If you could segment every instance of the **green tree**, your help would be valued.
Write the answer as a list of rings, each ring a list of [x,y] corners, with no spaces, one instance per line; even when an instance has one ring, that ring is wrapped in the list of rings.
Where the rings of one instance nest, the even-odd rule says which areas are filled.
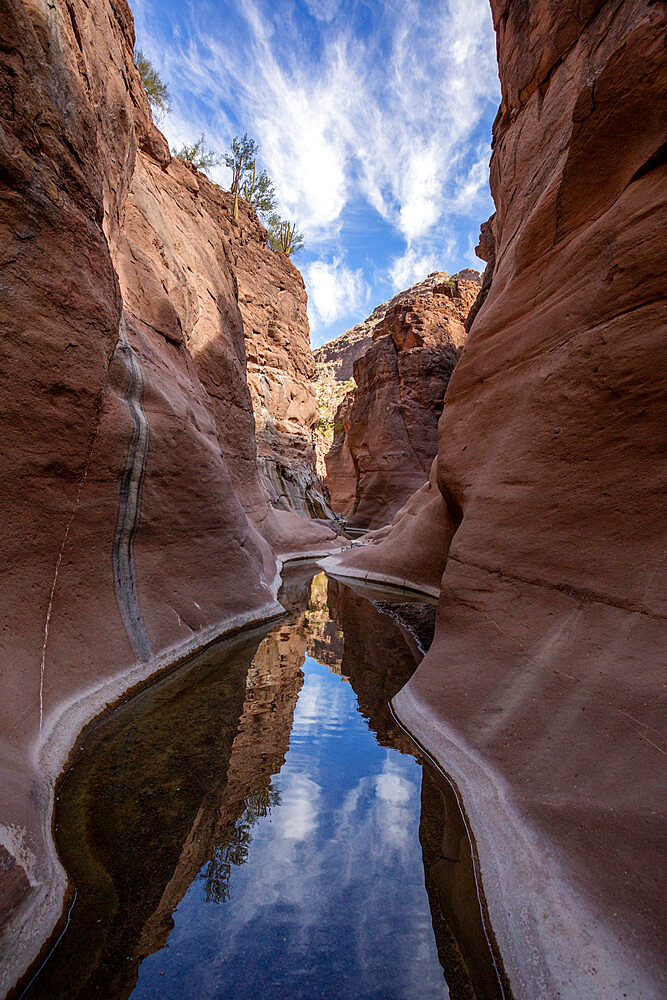
[[[254,194],[256,161],[258,150],[257,143],[245,133],[242,138],[234,137],[230,145],[229,151],[224,154],[223,159],[225,164],[232,172],[232,180],[229,191],[234,195],[234,218],[238,220],[238,199],[244,185],[248,183],[251,170],[253,175],[252,182],[253,192]]]
[[[252,174],[246,178],[243,184],[243,197],[253,206],[262,220],[275,211],[276,203],[276,197],[274,185],[266,170],[264,170],[256,177],[256,159],[252,166]]]
[[[200,170],[205,171],[221,163],[221,157],[212,150],[207,147],[203,132],[194,144],[184,144],[180,150],[172,149],[172,154],[191,163]]]
[[[136,50],[134,55],[135,63],[140,74],[141,80],[156,121],[160,121],[169,110],[169,97],[168,88],[148,59],[140,50]]]
[[[284,253],[290,256],[297,254],[304,248],[304,238],[302,233],[297,230],[296,223],[288,220],[282,220],[274,213],[268,218],[268,246],[273,250]]]

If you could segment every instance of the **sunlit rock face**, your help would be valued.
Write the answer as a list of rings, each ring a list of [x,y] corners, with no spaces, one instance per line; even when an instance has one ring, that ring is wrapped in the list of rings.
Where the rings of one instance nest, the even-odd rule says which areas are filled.
[[[315,366],[310,348],[304,279],[287,256],[268,249],[266,233],[252,208],[241,201],[237,220],[233,215],[233,198],[189,164],[174,157],[165,171],[151,158],[140,153],[127,202],[118,262],[124,303],[141,324],[159,332],[174,344],[185,342],[217,415],[222,448],[244,507],[265,536],[273,542],[273,517],[266,514],[267,499],[275,509],[294,512],[307,518],[331,516],[316,469],[317,410],[313,385]],[[220,329],[231,330],[232,337],[220,338]]]
[[[389,523],[410,496],[426,482],[437,447],[438,427],[445,391],[466,336],[465,319],[480,290],[476,281],[449,278],[415,294],[399,296],[374,328],[371,345],[353,364],[356,388],[343,399],[334,421],[334,441],[326,457],[327,483],[333,507],[354,527],[373,528]]]
[[[407,300],[428,295],[437,286],[452,280],[446,271],[437,271],[429,274],[426,278],[399,292],[389,300],[379,304],[365,320],[318,348],[313,353],[317,368],[318,379],[327,377],[340,382],[345,382],[353,376],[353,363],[366,352],[372,344],[374,332],[390,310]],[[474,269],[466,268],[452,276],[454,280],[461,279],[481,285],[482,275]]]
[[[244,333],[249,387],[253,406],[260,478],[269,500],[277,509],[294,511],[306,517],[324,518],[332,516],[317,472],[318,412],[314,390],[315,364],[310,345],[305,288],[302,276],[287,255],[271,251],[266,244],[266,233],[253,211],[241,206],[237,223],[229,228]]]
[[[665,169],[660,150],[664,141],[664,7],[646,2],[576,5],[544,1],[529,5],[493,2],[503,100],[494,128],[491,188],[498,211],[485,231],[486,293],[449,386],[439,427],[438,459],[429,491],[415,497],[408,530],[406,513],[365,552],[358,550],[339,569],[399,574],[408,561],[415,578],[433,560],[434,538],[440,536],[442,582],[435,643],[394,704],[400,716],[455,778],[475,834],[492,923],[517,997],[653,997],[661,994],[659,856],[660,677],[665,607],[659,588],[661,400],[665,392],[663,337]]]
[[[274,612],[275,552],[325,546],[333,533],[287,511],[274,511],[259,478],[252,403],[246,375],[244,324],[229,216],[211,183],[171,158],[164,138],[153,125],[133,57],[134,29],[125,0],[36,4],[9,0],[1,12],[0,152],[4,184],[0,220],[3,267],[0,320],[5,348],[0,365],[4,469],[1,609],[4,665],[0,691],[0,842],[9,859],[2,865],[0,895],[0,987],[6,987],[43,942],[60,911],[65,881],[49,840],[50,786],[82,725],[121,690],[228,626]]]
[[[123,231],[119,242],[118,269],[127,314],[147,335],[156,330],[174,345],[181,338],[195,371],[204,388],[236,494],[258,535],[260,549],[267,542],[277,551],[326,542],[332,533],[304,518],[327,516],[315,470],[315,456],[311,425],[315,406],[306,373],[310,356],[303,281],[289,259],[266,248],[265,234],[252,208],[241,202],[238,221],[233,219],[233,198],[201,173],[175,157],[165,171],[149,157],[139,154],[126,206]],[[266,410],[258,400],[258,385],[266,386],[270,409]],[[288,331],[294,322],[296,343],[291,361]],[[279,350],[273,340],[279,329],[286,342]],[[258,351],[267,364],[266,380],[257,374],[262,363]],[[246,381],[246,349],[254,366]],[[273,554],[264,552],[268,573]],[[300,425],[297,417],[303,405],[304,418]],[[263,337],[273,346],[261,348]],[[269,457],[266,441],[274,443]],[[256,429],[263,444],[258,450]]]

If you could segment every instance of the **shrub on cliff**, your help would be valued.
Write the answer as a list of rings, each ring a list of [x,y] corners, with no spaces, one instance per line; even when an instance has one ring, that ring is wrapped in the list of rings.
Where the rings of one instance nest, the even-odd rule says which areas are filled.
[[[268,244],[271,249],[291,256],[300,252],[304,247],[304,238],[302,233],[297,230],[296,223],[286,220],[281,220],[275,213],[268,219],[268,227],[269,231]]]
[[[238,219],[238,203],[240,195],[256,209],[258,215],[268,229],[268,246],[273,250],[290,255],[298,253],[304,246],[304,236],[296,229],[296,224],[287,220],[281,220],[276,211],[276,197],[274,185],[266,169],[257,174],[257,159],[259,151],[256,141],[245,134],[241,137],[234,137],[227,152],[223,156],[224,163],[232,172],[230,191],[234,196],[234,218]]]
[[[266,169],[257,174],[257,159],[259,151],[257,143],[245,133],[241,138],[233,137],[229,149],[224,155],[223,159],[225,164],[232,172],[230,191],[234,196],[234,218],[238,218],[238,200],[240,195],[252,205],[263,220],[275,210],[276,200],[274,185]]]
[[[232,172],[232,179],[229,191],[234,195],[234,218],[238,218],[238,198],[242,184],[247,183],[247,176],[252,165],[254,171],[258,149],[256,142],[245,133],[242,138],[234,137],[231,142],[229,149],[223,156],[224,163]]]
[[[245,180],[243,186],[243,195],[246,201],[253,205],[259,216],[263,219],[275,210],[276,202],[276,197],[274,185],[266,170],[261,171],[256,177],[256,159],[252,166],[252,176]]]
[[[169,95],[167,86],[160,77],[157,71],[150,62],[140,50],[136,50],[134,58],[155,120],[159,122],[169,110]]]
[[[204,134],[202,133],[197,141],[192,144],[185,143],[180,150],[172,149],[172,154],[191,163],[200,170],[205,171],[220,164],[222,158],[213,151],[207,147]]]

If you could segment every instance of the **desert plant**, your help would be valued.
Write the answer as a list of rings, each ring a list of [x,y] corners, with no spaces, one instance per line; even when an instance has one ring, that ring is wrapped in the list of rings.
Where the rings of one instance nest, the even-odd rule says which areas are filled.
[[[255,208],[259,216],[265,221],[267,216],[275,211],[276,197],[273,182],[265,169],[257,173],[258,145],[245,133],[242,138],[234,137],[224,158],[225,165],[233,172],[229,191],[234,195],[234,218],[238,219],[238,201],[240,195]]]
[[[232,170],[232,179],[230,191],[234,196],[234,218],[238,219],[238,200],[240,191],[250,172],[251,166],[253,171],[253,193],[255,188],[254,179],[258,149],[256,142],[245,133],[242,138],[234,137],[230,145],[229,151],[223,155],[225,165]]]
[[[268,244],[271,249],[284,253],[290,256],[299,253],[304,247],[304,235],[298,231],[295,222],[280,219],[274,212],[268,219]]]
[[[192,144],[185,143],[180,150],[172,149],[172,154],[191,163],[200,170],[205,171],[221,163],[221,157],[212,150],[207,147],[204,134],[202,133],[197,141]]]
[[[141,50],[136,50],[134,58],[145,91],[156,121],[160,120],[169,110],[169,96],[168,89],[156,70]]]
[[[256,159],[252,166],[252,175],[245,180],[243,186],[243,195],[246,201],[253,205],[262,220],[275,211],[276,203],[276,197],[274,185],[268,174],[264,169],[257,177],[256,172]]]

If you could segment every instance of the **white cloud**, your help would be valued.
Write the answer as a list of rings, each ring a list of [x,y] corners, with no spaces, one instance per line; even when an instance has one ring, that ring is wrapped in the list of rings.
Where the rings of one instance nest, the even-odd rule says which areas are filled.
[[[464,213],[471,213],[479,203],[480,199],[486,191],[488,186],[489,162],[491,154],[491,145],[484,143],[477,152],[477,157],[466,174],[458,179],[453,198],[449,210]]]
[[[410,0],[386,7],[377,36],[362,40],[337,23],[331,23],[341,3],[327,0],[308,0],[309,11],[326,25],[316,57],[307,53],[290,3],[281,4],[279,10],[258,0],[238,0],[234,6],[245,28],[241,46],[237,32],[213,33],[206,6],[191,4],[190,35],[165,46],[155,39],[153,55],[170,80],[176,115],[164,125],[171,134],[176,122],[190,122],[190,136],[204,128],[218,148],[226,148],[233,130],[220,105],[227,103],[260,143],[265,164],[276,182],[283,207],[294,216],[310,240],[339,217],[348,199],[363,195],[411,241],[433,227],[447,207],[451,183],[463,147],[490,101],[497,101],[498,89],[494,37],[487,0],[449,0],[436,8],[426,0]],[[203,102],[194,112],[188,93]]]
[[[308,311],[311,327],[314,331],[320,326],[326,326],[338,319],[348,315],[367,303],[369,298],[369,288],[363,278],[361,269],[353,270],[345,265],[341,254],[329,262],[322,260],[318,260],[304,266],[303,272],[309,293]]]
[[[423,279],[431,272],[443,270],[453,245],[451,241],[447,246],[438,250],[429,250],[423,251],[415,246],[408,248],[403,255],[393,260],[390,269],[390,278],[393,293],[399,291]]]
[[[311,15],[315,18],[322,21],[328,22],[332,21],[338,12],[340,5],[340,0],[306,0],[306,5]]]
[[[184,29],[169,40],[159,37],[159,20],[147,21],[155,0],[134,0],[141,44],[169,82],[173,108],[163,127],[172,145],[206,132],[211,147],[222,151],[241,127],[259,141],[263,165],[274,179],[282,215],[296,220],[311,253],[329,252],[346,212],[367,204],[373,207],[404,241],[405,253],[393,263],[392,281],[400,287],[448,264],[437,247],[455,218],[468,215],[474,229],[489,208],[481,203],[488,184],[488,147],[479,147],[479,124],[499,98],[494,36],[488,0],[449,0],[437,5],[428,0],[389,1],[375,20],[373,34],[359,30],[354,18],[364,5],[346,7],[341,0],[306,0],[316,44],[307,44],[303,17],[289,0],[225,0],[224,20],[204,3],[189,0]],[[305,270],[314,325],[332,322],[363,299],[364,281],[337,258],[321,260]],[[219,168],[210,175],[223,184],[228,183],[225,169]]]
[[[288,780],[283,781],[281,788],[281,808],[275,812],[275,837],[293,841],[302,841],[312,834],[317,825],[320,807],[321,789],[317,783],[304,774],[290,772]]]

